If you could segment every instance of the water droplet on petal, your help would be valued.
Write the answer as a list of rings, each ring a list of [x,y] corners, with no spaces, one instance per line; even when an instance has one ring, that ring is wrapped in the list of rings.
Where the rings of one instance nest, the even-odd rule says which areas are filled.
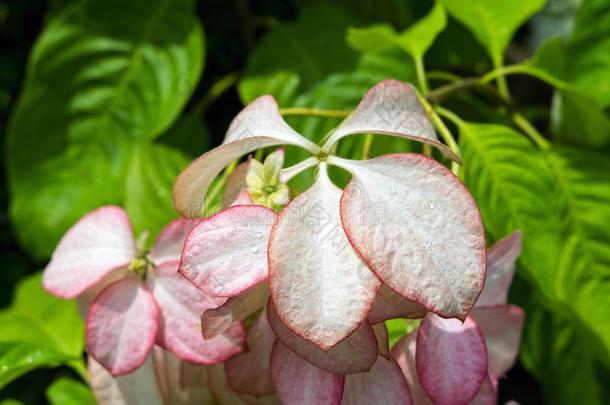
[[[433,208],[434,210],[434,205],[432,201],[429,201],[428,204],[428,208],[432,210]]]
[[[253,253],[257,253],[259,251],[258,247],[253,245],[253,247],[252,245],[250,249]]]

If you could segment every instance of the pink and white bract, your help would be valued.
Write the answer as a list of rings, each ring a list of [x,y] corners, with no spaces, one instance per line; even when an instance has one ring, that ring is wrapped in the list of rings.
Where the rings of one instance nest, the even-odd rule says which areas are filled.
[[[205,220],[187,238],[180,268],[181,273],[203,291],[220,296],[233,296],[261,282],[268,276],[270,296],[279,319],[293,333],[327,351],[351,335],[369,316],[380,290],[384,292],[383,300],[395,303],[400,313],[422,316],[426,309],[446,318],[465,320],[481,291],[485,280],[486,258],[484,231],[477,206],[461,182],[444,166],[425,156],[414,154],[394,154],[363,161],[346,160],[332,154],[333,146],[344,136],[361,133],[375,133],[404,137],[433,145],[449,158],[459,162],[459,157],[439,141],[412,86],[391,79],[373,86],[350,117],[332,133],[324,145],[319,147],[290,128],[282,117],[272,96],[263,96],[250,103],[232,122],[222,145],[200,157],[182,172],[175,182],[173,192],[175,208],[185,217],[197,217],[201,214],[203,197],[215,176],[232,161],[254,150],[275,145],[296,145],[310,152],[313,156],[280,173],[279,180],[285,182],[307,168],[318,166],[318,178],[312,186],[289,203],[272,222],[262,221],[248,229],[246,223],[249,215],[263,215],[263,207],[245,206],[238,212],[226,211]],[[353,177],[345,190],[338,189],[326,175],[328,164],[350,171]],[[269,235],[269,245],[256,243],[257,234]],[[216,243],[213,252],[200,246]],[[380,321],[377,308],[370,316]]]
[[[473,403],[478,404],[497,404],[496,393],[499,378],[511,368],[517,356],[525,314],[519,307],[507,304],[507,294],[514,272],[516,259],[521,250],[521,233],[517,231],[495,244],[488,253],[488,276],[480,298],[464,324],[452,319],[443,319],[433,314],[428,314],[416,330],[402,338],[392,349],[392,356],[400,366],[410,387],[415,404],[457,405]]]
[[[160,232],[150,253],[146,257],[137,249],[130,222],[124,210],[118,207],[106,206],[89,213],[75,224],[63,237],[43,275],[43,286],[50,293],[63,298],[78,298],[84,313],[88,311],[86,323],[86,340],[88,353],[113,375],[130,373],[142,365],[155,344],[167,349],[182,359],[197,363],[218,363],[242,351],[244,347],[244,330],[240,323],[230,324],[223,333],[209,340],[202,340],[199,326],[200,314],[207,309],[225,304],[226,298],[213,297],[197,289],[177,272],[184,239],[196,222],[183,219],[175,220]]]

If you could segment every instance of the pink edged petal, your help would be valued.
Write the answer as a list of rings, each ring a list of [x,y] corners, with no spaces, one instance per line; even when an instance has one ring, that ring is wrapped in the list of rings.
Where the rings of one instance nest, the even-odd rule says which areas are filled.
[[[278,339],[287,347],[308,362],[320,368],[335,374],[347,374],[368,371],[376,360],[378,351],[376,337],[369,323],[365,321],[349,336],[326,352],[314,344],[292,333],[280,320],[271,303],[267,307],[267,312],[269,323]]]
[[[275,393],[275,388],[270,374],[269,363],[272,348],[275,340],[275,336],[268,323],[266,313],[264,310],[254,321],[247,331],[246,341],[249,350],[228,360],[225,364],[225,371],[227,375],[227,379],[231,388],[237,392],[258,397],[269,395]]]
[[[114,377],[100,364],[88,355],[88,365],[89,383],[96,399],[99,405],[164,405],[163,396],[157,384],[155,373],[153,360],[150,356],[141,367],[129,374],[121,376]]]
[[[206,371],[205,366],[191,363],[182,360],[158,346],[154,346],[152,354],[155,361],[155,371],[157,376],[158,384],[161,389],[165,403],[173,405],[194,405],[207,404],[211,402],[213,398],[205,383],[206,375]]]
[[[43,287],[50,293],[59,297],[69,299],[74,298],[99,282],[108,274],[118,268],[127,266],[136,255],[136,246],[129,218],[122,208],[114,206],[104,206],[89,213],[82,218],[63,236],[53,254],[50,262],[44,270],[42,281]]]
[[[370,371],[363,373],[353,374],[345,376],[345,381],[343,397],[340,405],[367,405],[371,404],[382,405],[411,405],[413,404],[407,383],[398,365],[392,360],[379,356]]]
[[[439,142],[434,130],[413,86],[393,79],[388,79],[377,84],[369,90],[351,116],[341,125],[334,132],[324,146],[324,150],[329,150],[339,139],[352,134],[375,133],[397,136],[411,139],[426,143],[436,147],[448,158],[461,164],[461,159],[449,148]]]
[[[269,294],[268,282],[265,281],[250,288],[236,296],[229,298],[224,304],[219,307],[205,310],[201,316],[201,326],[204,339],[210,339],[226,330],[237,321],[245,319],[249,315],[266,305]]]
[[[210,308],[217,307],[225,303],[226,298],[212,297],[198,289],[177,273],[178,262],[168,262],[155,268],[148,276],[146,282],[148,289],[152,292],[160,310],[159,329],[156,342],[162,347],[167,349],[183,360],[208,364],[221,362],[239,353],[245,349],[244,342],[245,331],[239,323],[235,323],[222,334],[208,340],[203,340],[199,326],[201,313]]]
[[[260,397],[250,395],[237,392],[237,395],[245,402],[249,405],[282,405],[282,404],[277,394],[268,395]]]
[[[86,337],[87,351],[113,375],[127,374],[137,369],[146,359],[155,341],[158,329],[159,310],[152,294],[145,287],[142,281],[134,276],[130,276],[107,286],[97,297],[90,309],[86,324]]]
[[[191,219],[179,218],[169,223],[159,234],[156,239],[153,247],[148,258],[154,263],[158,265],[170,261],[179,261],[180,259],[184,244],[185,238],[195,225],[197,225],[198,221]]]
[[[497,405],[497,398],[495,389],[489,374],[488,374],[481,385],[478,392],[474,398],[469,402],[469,405]]]
[[[375,324],[390,319],[400,318],[415,319],[421,318],[425,316],[427,312],[425,308],[420,305],[410,301],[395,293],[391,289],[384,284],[379,291],[378,295],[368,315],[369,322]]]
[[[382,356],[389,360],[391,359],[390,354],[389,340],[388,331],[385,323],[381,322],[371,326],[374,331],[378,346],[378,355]]]
[[[381,284],[377,278],[365,265],[349,243],[341,225],[338,211],[341,192],[328,178],[325,164],[320,164],[318,178],[313,186],[298,196],[282,210],[272,231],[269,243],[269,278],[270,294],[280,320],[294,333],[312,342],[327,351],[353,332],[365,319],[373,303]]]
[[[247,403],[234,391],[230,387],[228,383],[224,369],[224,363],[220,363],[206,366],[207,370],[207,384],[213,396],[218,403],[224,405],[246,405]]]
[[[492,246],[488,252],[487,257],[487,274],[483,290],[475,306],[488,306],[502,304],[507,304],[507,299],[508,291],[514,275],[516,261],[521,251],[521,232],[517,230],[507,237],[499,241]]]
[[[427,395],[420,383],[416,370],[416,351],[417,329],[400,339],[393,347],[391,351],[391,356],[400,368],[409,386],[412,398],[414,404],[419,405],[434,405],[434,404]]]
[[[463,323],[456,319],[444,319],[434,314],[428,314],[420,324],[417,335],[416,364],[417,373],[422,386],[427,394],[436,405],[454,405],[467,404],[477,393],[487,373],[487,357],[484,339],[476,323],[469,316]]]
[[[365,161],[346,160],[333,157],[328,161],[350,171],[354,175],[344,192],[341,201],[341,218],[348,238],[367,264],[388,287],[408,300],[415,302],[444,317],[465,318],[482,290],[485,278],[486,260],[485,236],[480,214],[475,201],[460,180],[444,166],[425,156],[416,154],[392,154]]]
[[[276,103],[272,96],[265,95],[256,99],[241,111],[235,118],[229,128],[222,145],[205,154],[193,162],[179,175],[174,184],[173,191],[174,206],[181,215],[188,218],[201,216],[202,202],[208,187],[219,172],[234,160],[252,151],[270,146],[288,144],[299,146],[315,154],[321,151],[319,147],[293,130],[283,119]]]
[[[478,325],[485,340],[488,354],[488,366],[489,374],[495,379],[506,373],[514,364],[518,355],[521,336],[525,315],[524,311],[518,307],[510,305],[499,305],[488,307],[477,307],[472,311],[470,315]]]
[[[226,297],[236,295],[268,278],[267,249],[270,232],[277,216],[274,210],[261,206],[233,206],[203,220],[191,231],[186,240],[180,264],[180,273],[197,287],[210,295]]]
[[[242,205],[255,205],[253,200],[249,193],[246,189],[242,189],[235,199],[231,205],[231,206]]]
[[[99,282],[76,297],[77,306],[83,321],[86,321],[90,308],[99,293],[107,286],[121,279],[125,278],[128,274],[127,268],[120,268],[110,273]]]
[[[304,360],[285,346],[277,339],[271,353],[271,374],[281,401],[285,404],[296,405],[324,404],[329,405],[339,404],[342,396],[345,377],[321,369]]]
[[[223,208],[231,206],[241,193],[247,186],[246,181],[246,177],[250,167],[250,158],[245,162],[243,162],[236,166],[232,173],[228,177],[223,194],[222,203]],[[246,204],[238,204],[242,206]]]

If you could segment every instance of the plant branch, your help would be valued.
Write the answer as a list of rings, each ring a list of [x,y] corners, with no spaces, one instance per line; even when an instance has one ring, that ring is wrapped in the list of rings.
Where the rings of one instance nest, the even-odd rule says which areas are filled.
[[[328,110],[324,109],[312,108],[292,107],[294,108],[280,108],[280,113],[284,116],[314,116],[330,118],[344,118],[353,112],[352,111],[346,110]]]
[[[537,147],[544,150],[550,148],[550,143],[544,137],[527,119],[517,112],[513,112],[511,117],[515,125],[520,129],[535,143]]]
[[[192,113],[198,116],[202,115],[213,102],[221,95],[230,88],[236,83],[240,76],[240,72],[233,72],[226,75],[212,85],[201,99],[197,103],[193,108]]]
[[[370,155],[370,151],[373,139],[373,134],[368,133],[370,134],[366,134],[366,136],[364,142],[362,153],[362,160],[366,160],[369,159]]]
[[[418,79],[418,81],[420,88],[424,94],[426,94],[430,91],[427,83],[425,70],[423,62],[423,56],[419,56],[414,58],[416,70],[416,74]]]
[[[479,86],[481,85],[477,78],[468,78],[455,82],[450,83],[439,87],[431,91],[426,94],[426,99],[430,102],[434,104],[438,103],[447,96],[459,91],[468,89]]]

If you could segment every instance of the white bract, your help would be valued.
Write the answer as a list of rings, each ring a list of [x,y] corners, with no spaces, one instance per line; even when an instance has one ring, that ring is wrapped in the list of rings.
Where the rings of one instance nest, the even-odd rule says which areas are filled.
[[[267,95],[254,100],[233,121],[222,145],[203,155],[183,171],[175,182],[173,193],[175,208],[185,217],[201,216],[203,199],[210,184],[223,168],[236,159],[257,149],[277,145],[297,145],[313,155],[295,166],[279,171],[283,157],[283,150],[271,155],[264,164],[251,162],[244,182],[255,202],[281,204],[288,202],[283,184],[308,167],[318,166],[318,178],[311,187],[292,201],[276,216],[259,206],[249,205],[231,208],[199,224],[186,240],[180,272],[203,291],[222,296],[233,296],[261,283],[268,276],[270,296],[279,320],[293,333],[327,351],[347,338],[367,319],[382,285],[384,294],[377,307],[391,301],[400,314],[421,316],[428,310],[446,318],[465,320],[483,287],[486,269],[486,253],[483,227],[477,206],[466,188],[446,167],[423,155],[398,153],[363,161],[346,160],[332,154],[335,143],[350,134],[371,133],[399,136],[427,143],[437,148],[446,156],[459,163],[459,157],[439,141],[412,86],[391,79],[373,86],[352,114],[330,136],[321,148],[291,129],[282,118],[274,98]],[[345,190],[338,189],[327,176],[327,165],[335,165],[348,171],[354,176]],[[260,245],[258,234],[270,237],[268,245]],[[230,229],[233,225],[240,229],[232,237]],[[377,310],[372,318],[384,320]],[[256,223],[249,223],[249,218],[257,218]],[[231,253],[240,250],[239,258]]]

